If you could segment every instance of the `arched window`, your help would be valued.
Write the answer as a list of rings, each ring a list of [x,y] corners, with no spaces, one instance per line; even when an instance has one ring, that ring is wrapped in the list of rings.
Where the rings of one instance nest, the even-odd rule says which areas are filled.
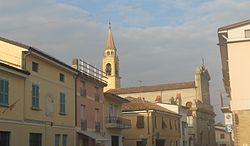
[[[112,71],[111,65],[112,64],[108,63],[106,64],[106,68],[105,72],[106,70],[106,75],[111,75],[111,69]]]
[[[110,52],[108,50],[107,52],[107,56],[110,56]]]

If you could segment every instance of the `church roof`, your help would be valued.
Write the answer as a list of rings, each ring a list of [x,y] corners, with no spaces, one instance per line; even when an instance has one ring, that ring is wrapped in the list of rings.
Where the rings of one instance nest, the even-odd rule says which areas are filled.
[[[162,84],[147,86],[131,87],[125,88],[111,89],[106,92],[109,92],[117,94],[135,93],[142,92],[149,92],[165,90],[171,90],[182,89],[193,88],[195,87],[195,83],[193,80],[192,82],[188,82],[174,83],[166,84]]]
[[[105,47],[106,51],[108,49],[114,49],[115,51],[115,48],[116,50],[115,45],[112,33],[111,28],[111,24],[109,21],[109,25],[108,36],[106,44],[106,49]]]

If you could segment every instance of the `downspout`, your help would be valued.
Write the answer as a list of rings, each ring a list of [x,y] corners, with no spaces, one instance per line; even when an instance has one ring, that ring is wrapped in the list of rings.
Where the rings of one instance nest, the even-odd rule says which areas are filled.
[[[24,102],[23,107],[23,122],[26,118],[25,111],[26,103],[25,98],[26,100],[26,86],[27,78],[25,78],[24,85],[24,95],[23,104]],[[25,70],[27,70],[27,56],[31,54],[31,53],[30,49],[27,54],[24,55],[24,63],[25,63],[23,67],[24,67]]]

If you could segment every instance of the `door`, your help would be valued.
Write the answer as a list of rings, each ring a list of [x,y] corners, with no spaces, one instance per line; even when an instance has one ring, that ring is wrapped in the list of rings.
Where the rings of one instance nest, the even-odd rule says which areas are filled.
[[[119,136],[111,136],[111,146],[119,146]]]

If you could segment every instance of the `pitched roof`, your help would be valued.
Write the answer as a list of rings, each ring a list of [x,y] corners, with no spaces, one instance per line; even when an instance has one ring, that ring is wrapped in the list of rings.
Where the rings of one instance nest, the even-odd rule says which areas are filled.
[[[154,110],[159,111],[166,112],[177,115],[176,113],[171,111],[156,104],[145,100],[145,99],[130,97],[126,97],[126,99],[130,101],[130,102],[122,104],[122,111],[133,111],[150,110]]]
[[[78,71],[65,63],[57,59],[42,51],[38,49],[28,45],[21,43],[11,40],[1,37],[0,36],[0,41],[2,41],[13,45],[18,46],[22,48],[24,48],[31,51],[36,53],[55,62],[75,72],[76,72]]]
[[[224,26],[219,28],[218,31],[221,31],[231,29],[242,26],[249,24],[250,24],[250,19],[236,23]]]
[[[162,84],[148,86],[132,87],[125,88],[111,89],[106,92],[109,92],[117,94],[135,93],[142,92],[150,92],[154,91],[169,90],[181,89],[194,88],[195,86],[195,82],[193,81],[191,82],[184,82],[178,83]]]
[[[106,93],[105,91],[104,96],[106,98],[110,98],[118,101],[122,103],[127,103],[130,101],[128,99],[124,98],[121,97],[115,94],[111,93]]]
[[[107,40],[106,44],[106,48],[104,49],[115,49],[115,45],[112,33],[111,28],[111,24],[109,21],[109,27]]]

